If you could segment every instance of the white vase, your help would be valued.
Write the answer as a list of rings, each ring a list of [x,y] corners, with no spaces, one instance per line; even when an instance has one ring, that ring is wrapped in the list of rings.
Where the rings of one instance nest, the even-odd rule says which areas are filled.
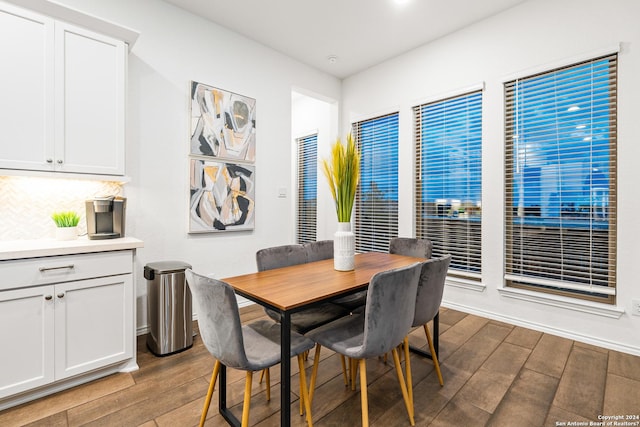
[[[355,236],[351,229],[351,222],[338,222],[338,229],[334,235],[334,269],[340,271],[349,271],[354,270],[355,266],[354,256],[355,254]]]
[[[74,227],[57,227],[56,230],[56,239],[59,240],[65,241],[70,240],[74,240],[78,238],[77,227],[78,226]]]

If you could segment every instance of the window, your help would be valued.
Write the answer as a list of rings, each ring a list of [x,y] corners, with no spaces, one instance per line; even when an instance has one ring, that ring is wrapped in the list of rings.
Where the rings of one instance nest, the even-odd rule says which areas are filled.
[[[303,243],[316,241],[317,205],[317,170],[318,166],[317,153],[317,134],[296,139],[297,151],[297,187],[298,195],[297,218],[297,243]]]
[[[390,238],[397,236],[398,231],[398,112],[388,115],[355,123],[353,127],[353,134],[361,155],[361,164],[360,179],[355,202],[355,222],[356,252],[374,251],[381,252],[388,252]]]
[[[482,91],[474,92],[414,107],[416,147],[416,237],[432,240],[433,246],[433,256],[438,257],[448,253],[452,255],[449,275],[457,275],[474,280],[480,280],[481,264],[481,166],[482,132]]]
[[[529,289],[615,304],[616,216],[616,138],[617,54],[505,83],[506,201],[505,282],[507,286]]]

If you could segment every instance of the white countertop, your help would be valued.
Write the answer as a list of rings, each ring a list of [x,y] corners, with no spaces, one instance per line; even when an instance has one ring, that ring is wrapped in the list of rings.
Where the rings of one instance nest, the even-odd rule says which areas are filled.
[[[0,261],[49,256],[89,253],[132,249],[144,247],[144,242],[136,238],[130,237],[100,240],[90,240],[86,237],[81,237],[75,240],[62,241],[51,239],[0,241]]]

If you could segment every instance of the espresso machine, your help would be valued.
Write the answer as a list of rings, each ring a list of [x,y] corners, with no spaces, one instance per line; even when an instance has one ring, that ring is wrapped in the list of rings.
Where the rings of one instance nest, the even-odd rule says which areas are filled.
[[[110,239],[115,238],[124,237],[125,233],[125,218],[126,198],[113,196],[99,197],[85,201],[86,209],[87,231],[88,238],[92,240]]]

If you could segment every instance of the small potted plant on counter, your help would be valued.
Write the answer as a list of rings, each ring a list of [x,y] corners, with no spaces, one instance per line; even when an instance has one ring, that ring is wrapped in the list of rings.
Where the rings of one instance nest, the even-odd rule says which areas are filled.
[[[52,218],[56,225],[56,238],[59,240],[72,240],[77,239],[78,235],[77,230],[77,226],[80,220],[79,215],[73,211],[57,211],[52,214]]]

